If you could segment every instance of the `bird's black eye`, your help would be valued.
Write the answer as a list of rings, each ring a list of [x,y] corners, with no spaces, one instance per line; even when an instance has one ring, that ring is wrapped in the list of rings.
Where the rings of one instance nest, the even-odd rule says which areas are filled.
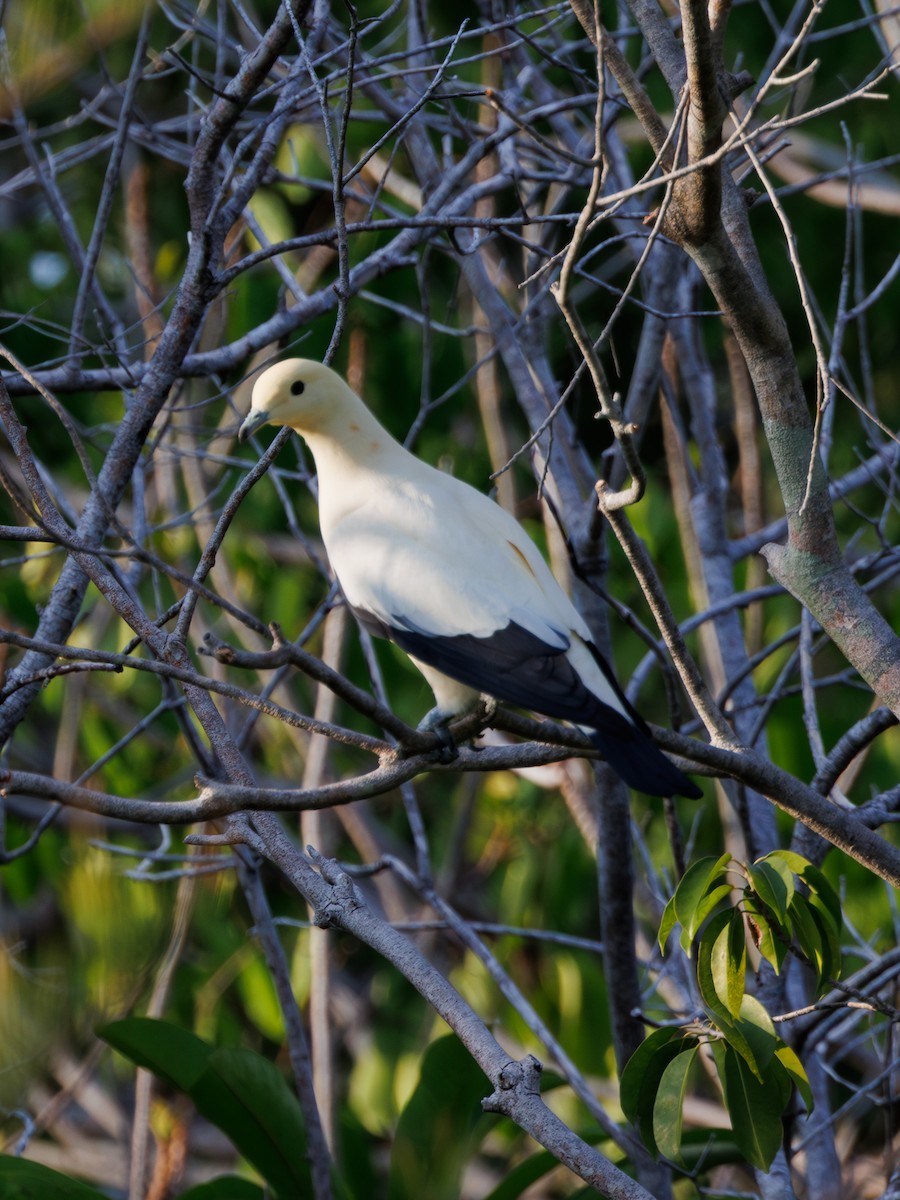
[[[305,389],[305,383],[301,380],[296,380],[291,384],[290,391],[292,395],[297,396],[301,395]]]

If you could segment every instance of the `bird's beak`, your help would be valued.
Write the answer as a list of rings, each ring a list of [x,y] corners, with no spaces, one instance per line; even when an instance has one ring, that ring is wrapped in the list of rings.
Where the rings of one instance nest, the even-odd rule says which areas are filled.
[[[241,425],[238,434],[239,441],[244,442],[269,421],[269,413],[261,409],[252,409]]]

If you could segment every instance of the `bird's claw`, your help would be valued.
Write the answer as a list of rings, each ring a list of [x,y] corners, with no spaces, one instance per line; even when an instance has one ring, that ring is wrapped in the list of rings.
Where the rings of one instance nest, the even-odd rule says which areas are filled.
[[[435,734],[440,744],[438,751],[438,760],[443,763],[448,763],[454,760],[458,754],[456,743],[449,729],[449,718],[441,709],[436,707],[426,714],[417,727],[418,732]]]

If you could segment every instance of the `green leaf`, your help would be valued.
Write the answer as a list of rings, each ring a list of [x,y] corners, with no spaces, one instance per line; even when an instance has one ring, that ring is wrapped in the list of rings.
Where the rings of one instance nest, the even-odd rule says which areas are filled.
[[[829,912],[819,902],[817,897],[812,894],[807,898],[811,916],[818,928],[823,948],[823,965],[821,986],[827,985],[830,980],[838,978],[841,973],[841,946],[839,934],[833,923]]]
[[[727,1044],[724,1039],[718,1038],[714,1038],[707,1043],[715,1061],[718,1074],[724,1089],[724,1075],[725,1069]]]
[[[712,889],[702,898],[697,907],[690,925],[682,931],[680,943],[686,954],[690,956],[692,941],[707,918],[724,898],[730,895],[733,889],[729,884],[722,884]]]
[[[816,904],[827,911],[834,925],[836,931],[839,936],[843,926],[843,916],[841,907],[840,898],[823,873],[811,863],[807,863],[800,876],[810,890],[810,895],[811,902],[815,898]]]
[[[745,994],[741,1000],[740,1019],[737,1023],[753,1052],[754,1059],[761,1072],[768,1066],[780,1042],[775,1030],[774,1024],[767,1010],[754,995]]]
[[[108,1025],[98,1031],[103,1038],[137,1064],[145,1067],[190,1096],[199,1112],[228,1136],[236,1148],[270,1185],[275,1195],[287,1199],[310,1193],[311,1185],[304,1122],[299,1103],[275,1065],[256,1053],[242,1049],[217,1049],[189,1032],[167,1022],[145,1018],[132,1018]]]
[[[842,924],[842,919],[835,923],[831,907],[823,901],[819,894],[811,891],[803,898],[817,916],[830,942],[835,942],[839,947],[839,941]]]
[[[721,1071],[725,1099],[735,1140],[749,1162],[763,1171],[768,1170],[782,1144],[782,1091],[777,1081],[767,1076],[762,1079],[757,1078],[742,1056],[726,1045],[722,1056],[725,1071]]]
[[[802,952],[815,968],[819,977],[819,988],[827,979],[839,977],[841,967],[841,954],[840,937],[843,921],[839,898],[823,873],[814,865],[798,854],[788,851],[776,851],[767,857],[773,862],[782,863],[800,878],[808,890],[807,895],[795,894],[790,903],[788,912],[795,938]]]
[[[713,1018],[725,1041],[745,1062],[761,1083],[763,1072],[771,1060],[779,1042],[770,1017],[761,1004],[752,996],[745,994],[742,999],[739,1019],[732,1019],[730,1014],[715,1014]],[[719,1044],[714,1040],[713,1047]]]
[[[652,1120],[654,1140],[660,1154],[670,1159],[679,1160],[682,1131],[683,1107],[688,1075],[698,1052],[698,1045],[696,1044],[677,1055],[666,1067],[660,1080]]]
[[[797,1088],[806,1106],[808,1114],[813,1112],[814,1102],[807,1074],[798,1056],[789,1046],[782,1044],[775,1050],[775,1057],[784,1069],[792,1082]]]
[[[517,1200],[535,1183],[559,1167],[559,1159],[548,1151],[539,1151],[507,1171],[503,1180],[498,1186],[485,1196],[482,1200]]]
[[[287,1200],[312,1193],[310,1166],[306,1153],[306,1131],[300,1105],[278,1068],[259,1054],[243,1048],[227,1048],[213,1051],[207,1068],[188,1091],[198,1111],[226,1134],[238,1150],[269,1184],[276,1195]]]
[[[827,980],[840,973],[840,943],[830,917],[822,915],[822,910],[815,909],[808,898],[797,894],[792,902],[790,913],[796,940],[801,951],[816,971],[818,978],[817,984],[820,991]]]
[[[103,1193],[78,1180],[73,1179],[39,1163],[18,1157],[0,1155],[0,1195],[5,1200],[104,1200]]]
[[[729,1025],[733,1019],[727,1005],[720,995],[717,986],[717,977],[721,978],[721,974],[713,960],[717,952],[718,940],[723,931],[727,933],[732,914],[730,910],[714,915],[706,926],[698,944],[697,965],[697,981],[705,1004],[714,1017]]]
[[[782,862],[787,868],[800,878],[804,869],[811,865],[808,859],[793,851],[779,849],[766,855],[760,861],[769,861],[774,863],[776,860]]]
[[[662,916],[658,936],[658,943],[661,954],[665,952],[665,947],[669,936],[677,921],[675,909],[675,899],[673,895],[666,904]]]
[[[681,1150],[681,1163],[691,1172],[708,1172],[715,1166],[743,1162],[744,1157],[738,1148],[730,1129],[689,1129],[683,1132]]]
[[[830,908],[824,904],[818,894],[811,892],[806,896],[797,896],[793,907],[807,905],[809,915],[818,932],[822,948],[822,965],[820,986],[830,979],[839,977],[842,963],[841,954],[840,925],[835,925]]]
[[[774,865],[782,862],[801,879],[827,910],[838,933],[842,930],[843,921],[840,899],[834,889],[821,870],[802,856],[794,852],[786,850],[777,850],[764,857]]]
[[[767,914],[762,912],[755,898],[751,895],[746,897],[742,903],[742,908],[751,937],[760,954],[772,965],[776,973],[780,973],[781,967],[790,949],[790,931],[786,932],[770,924]]]
[[[717,859],[710,857],[702,859],[692,865],[681,879],[673,897],[676,915],[683,929],[682,944],[687,952],[697,931],[714,906],[731,889],[719,882],[724,876],[732,857],[726,853]],[[712,904],[708,898],[710,891],[724,888]]]
[[[383,1179],[383,1169],[376,1167],[372,1157],[380,1150],[381,1142],[364,1127],[356,1113],[351,1110],[349,1104],[341,1105],[337,1134],[337,1143],[340,1148],[340,1180],[346,1197],[362,1198],[376,1195]]]
[[[676,915],[683,927],[689,926],[699,904],[709,891],[718,885],[731,860],[731,855],[726,853],[718,858],[708,857],[699,860],[688,868],[677,887],[674,896]]]
[[[478,1143],[496,1119],[483,1114],[481,1103],[488,1087],[486,1078],[455,1035],[446,1035],[431,1043],[423,1056],[419,1081],[399,1119],[392,1149],[388,1193],[390,1200],[419,1200],[426,1195],[431,1200],[457,1200],[463,1170]]]
[[[798,894],[792,903],[790,916],[795,940],[801,953],[814,967],[820,976],[825,955],[819,929],[812,917],[810,908],[806,898]]]
[[[655,1030],[649,1034],[628,1061],[622,1073],[620,1084],[620,1103],[627,1119],[638,1126],[645,1145],[651,1153],[658,1154],[654,1131],[654,1107],[662,1078],[670,1062],[688,1049],[697,1045],[697,1039],[685,1036],[680,1029],[667,1028]]]
[[[138,1066],[148,1069],[175,1089],[188,1093],[196,1080],[205,1069],[215,1048],[189,1031],[164,1021],[149,1018],[135,1017],[110,1023],[97,1030],[98,1035],[116,1050]]]
[[[777,867],[763,860],[761,860],[747,869],[753,889],[760,899],[769,909],[775,918],[782,924],[786,923],[788,906],[795,890],[793,878],[790,872],[781,864],[786,876],[786,879]]]
[[[221,1176],[207,1182],[190,1188],[186,1191],[178,1194],[178,1200],[267,1200],[264,1189],[251,1181],[235,1176]]]
[[[741,1000],[744,993],[746,958],[746,945],[741,914],[736,910],[731,910],[728,920],[717,933],[711,950],[710,965],[712,983],[716,996],[731,1017],[739,1017]],[[738,938],[736,947],[734,933],[736,925],[737,918]]]
[[[788,890],[789,898],[795,890],[794,872],[785,860],[780,852],[773,852],[759,858],[754,865],[764,865],[778,873]]]
[[[681,1044],[684,1034],[677,1028],[654,1029],[631,1056],[623,1069],[620,1081],[620,1104],[626,1118],[633,1123],[637,1123],[642,1105],[642,1096],[645,1090],[644,1081],[652,1070],[654,1062],[668,1047],[671,1051],[659,1068],[652,1089],[655,1097],[657,1085],[668,1062],[684,1048]]]

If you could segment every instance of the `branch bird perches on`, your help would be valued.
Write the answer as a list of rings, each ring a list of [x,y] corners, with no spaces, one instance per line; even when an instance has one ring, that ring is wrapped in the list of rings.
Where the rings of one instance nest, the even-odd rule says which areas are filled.
[[[654,745],[648,728],[624,695],[605,659],[592,643],[589,628],[557,582],[533,542],[511,514],[468,485],[418,460],[387,433],[346,383],[334,371],[312,360],[290,359],[268,369],[254,385],[251,410],[239,430],[242,441],[266,424],[288,425],[304,436],[317,467],[321,534],[333,568],[349,605],[369,631],[391,640],[407,652],[433,689],[438,706],[425,718],[422,727],[445,733],[447,722],[474,704],[479,693],[581,726],[627,785],[650,795],[700,797],[701,791]]]

